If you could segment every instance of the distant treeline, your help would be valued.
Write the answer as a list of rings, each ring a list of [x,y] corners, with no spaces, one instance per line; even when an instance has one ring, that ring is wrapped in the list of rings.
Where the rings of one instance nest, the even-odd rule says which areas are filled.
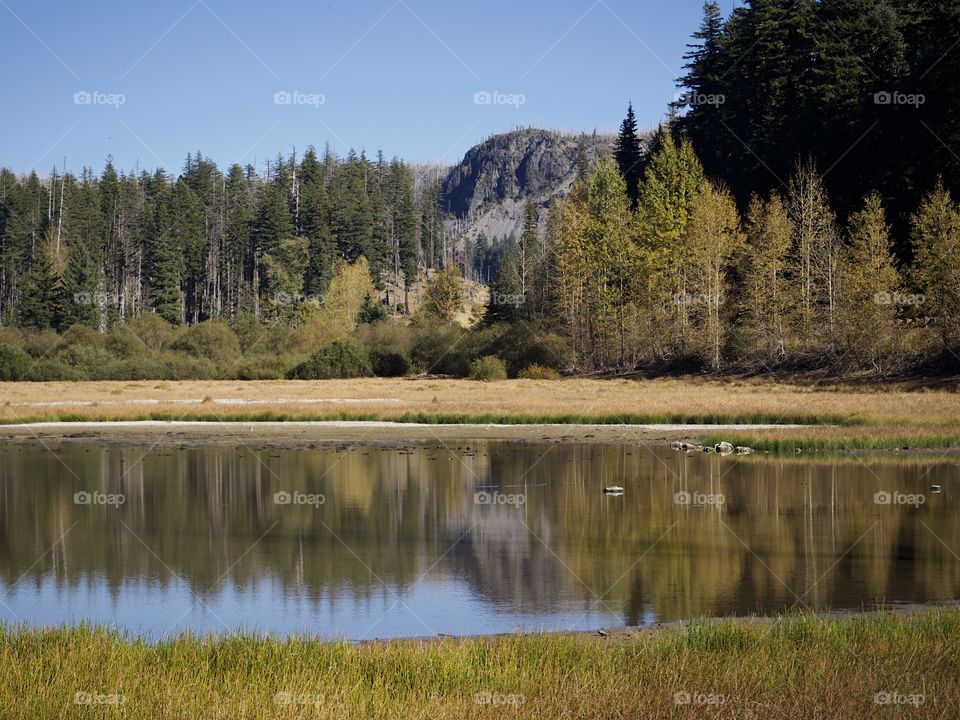
[[[366,257],[376,282],[388,277],[401,286],[417,278],[418,271],[443,263],[444,246],[439,184],[427,182],[415,197],[413,172],[405,163],[349,153],[343,160],[328,152],[320,158],[311,147],[302,157],[277,157],[261,178],[250,166],[233,165],[224,173],[199,153],[189,156],[177,178],[164,171],[120,174],[109,160],[99,177],[86,168],[80,177],[54,172],[44,180],[35,174],[19,178],[7,170],[0,171],[0,320],[25,327],[64,329],[80,322],[100,329],[152,311],[174,324],[221,318],[233,321],[244,312],[269,318],[271,308],[263,306],[279,293],[322,296],[339,265]]]

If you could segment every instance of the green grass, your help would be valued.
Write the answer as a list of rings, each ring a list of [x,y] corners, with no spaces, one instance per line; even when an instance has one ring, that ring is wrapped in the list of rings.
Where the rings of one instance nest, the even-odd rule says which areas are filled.
[[[0,419],[2,425],[42,422],[133,421],[272,422],[317,421],[383,421],[447,425],[466,424],[503,424],[507,425],[558,424],[580,425],[585,424],[611,425],[616,424],[780,424],[858,426],[868,424],[867,420],[857,417],[801,414],[789,415],[769,413],[717,414],[691,414],[679,413],[657,414],[603,414],[593,415],[571,414],[547,415],[526,415],[471,413],[454,414],[421,412],[409,412],[398,415],[344,412],[322,413],[283,413],[267,411],[244,413],[185,413],[155,412],[136,415],[94,416],[77,413],[57,413]]]
[[[684,628],[603,638],[593,635],[542,635],[357,644],[323,642],[304,638],[276,639],[244,635],[199,638],[188,636],[153,644],[106,630],[84,627],[32,630],[20,627],[0,627],[0,713],[1,717],[256,718],[288,717],[461,719],[474,717],[615,718],[660,717],[817,717],[822,718],[953,717],[960,702],[960,610],[932,609],[918,614],[860,615],[830,619],[808,614],[792,615],[772,623],[703,622]],[[914,699],[915,705],[878,705],[875,694],[887,692]],[[75,705],[77,692],[123,704]]]
[[[945,450],[960,447],[960,435],[923,435],[879,436],[865,435],[854,437],[793,437],[787,436],[767,437],[734,433],[726,435],[708,435],[701,437],[698,441],[705,445],[714,445],[725,440],[734,444],[748,446],[758,452],[768,452],[776,454],[795,454],[796,448],[801,448],[801,454],[814,452],[829,453],[837,453],[853,451],[889,451],[907,448],[909,450]]]

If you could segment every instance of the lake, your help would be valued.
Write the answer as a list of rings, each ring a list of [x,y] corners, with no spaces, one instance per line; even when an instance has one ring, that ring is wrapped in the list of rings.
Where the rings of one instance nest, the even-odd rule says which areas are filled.
[[[0,443],[0,620],[35,625],[87,622],[114,626],[155,639],[187,631],[220,633],[241,630],[352,639],[594,629],[668,622],[692,617],[769,614],[791,608],[856,609],[877,604],[943,602],[960,597],[960,535],[957,462],[940,458],[892,459],[689,455],[661,446],[461,441],[457,443],[288,449],[255,446],[170,448],[74,442]],[[604,494],[604,487],[623,486],[623,495]]]

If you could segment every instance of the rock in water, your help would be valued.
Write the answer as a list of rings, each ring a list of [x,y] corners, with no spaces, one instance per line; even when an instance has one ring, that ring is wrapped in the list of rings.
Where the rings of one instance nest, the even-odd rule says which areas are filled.
[[[734,450],[734,446],[728,442],[724,441],[717,444],[714,448],[715,452],[721,455],[726,455],[733,454]]]

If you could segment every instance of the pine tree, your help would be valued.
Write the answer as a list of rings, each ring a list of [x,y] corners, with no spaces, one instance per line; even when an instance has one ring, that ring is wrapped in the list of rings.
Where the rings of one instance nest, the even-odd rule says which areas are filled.
[[[75,239],[68,247],[68,257],[62,280],[58,305],[62,310],[60,325],[65,328],[79,323],[95,328],[99,328],[99,306],[97,294],[97,270],[84,243]]]
[[[615,146],[614,155],[621,174],[624,179],[631,209],[635,209],[638,201],[642,167],[642,150],[637,131],[637,123],[631,102],[628,106],[627,115],[621,124],[619,134]]]
[[[23,326],[45,329],[53,326],[57,323],[56,310],[58,295],[58,283],[45,248],[38,246],[33,256],[29,269],[24,278],[19,307],[19,323]]]

